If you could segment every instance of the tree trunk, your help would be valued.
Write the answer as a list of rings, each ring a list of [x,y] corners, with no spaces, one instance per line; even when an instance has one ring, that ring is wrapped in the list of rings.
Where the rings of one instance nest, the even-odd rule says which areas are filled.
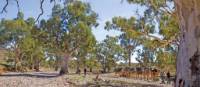
[[[15,70],[16,72],[19,71],[19,61],[17,57],[15,59],[15,63],[14,67],[15,65]]]
[[[106,73],[106,67],[103,67],[103,69],[102,73]]]
[[[102,66],[102,71],[103,69],[102,73],[106,73],[106,66],[105,61]]]
[[[103,58],[102,67],[103,71],[101,72],[104,73],[106,72],[106,60],[107,59]]]
[[[35,59],[34,68],[36,72],[37,72],[41,71],[39,69],[40,66],[39,65],[40,62],[38,58]]]
[[[175,0],[175,4],[178,17],[179,21],[179,26],[181,30],[179,50],[177,60],[176,83],[176,87],[199,87],[200,85],[200,55],[199,57],[200,53],[200,9],[199,4],[200,6],[200,0]]]
[[[76,74],[80,74],[80,63],[78,57],[77,59],[77,67]]]
[[[61,61],[60,56],[56,56],[55,65],[55,71],[59,71],[58,70],[60,66]]]
[[[109,73],[111,69],[108,65],[107,68],[107,72]]]
[[[68,72],[68,61],[70,56],[68,55],[66,55],[62,58],[61,65],[60,75],[67,74]]]
[[[91,66],[90,68],[90,72],[93,72],[93,70]]]
[[[15,68],[15,71],[22,71],[20,70],[21,66],[20,56],[20,52],[19,48],[15,48],[15,66],[14,64]]]
[[[131,65],[131,50],[129,50],[129,55],[128,53],[129,61],[129,68]]]
[[[32,61],[31,66],[31,68],[34,72],[34,63]]]
[[[56,60],[55,62],[55,66],[54,70],[57,71],[58,71],[59,67],[57,59]]]

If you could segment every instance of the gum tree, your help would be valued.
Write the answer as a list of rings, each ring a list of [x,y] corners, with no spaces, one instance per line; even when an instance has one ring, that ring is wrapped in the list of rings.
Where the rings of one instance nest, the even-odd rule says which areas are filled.
[[[178,17],[179,21],[179,25],[181,33],[180,36],[180,44],[177,61],[177,74],[176,85],[177,87],[180,85],[192,87],[197,87],[199,86],[200,76],[199,78],[200,73],[199,72],[200,68],[199,64],[200,64],[199,52],[200,48],[199,42],[200,28],[199,30],[200,20],[200,11],[199,13],[200,7],[199,8],[200,1],[198,0],[175,0],[175,4]],[[177,83],[180,82],[182,83]]]
[[[98,26],[96,21],[97,17],[97,14],[93,11],[88,3],[84,3],[80,1],[73,1],[68,3],[63,7],[62,7],[58,5],[54,6],[52,16],[45,24],[44,30],[47,32],[47,46],[51,49],[49,53],[54,53],[60,56],[62,56],[61,68],[60,73],[61,75],[67,73],[68,71],[68,63],[69,59],[73,57],[76,52],[82,52],[80,51],[84,48],[90,49],[93,44],[94,44],[95,40],[94,36],[92,33],[92,27]]]
[[[179,25],[180,33],[174,32],[174,35],[172,32],[171,34],[166,32],[165,34],[171,37],[175,36],[180,34],[179,39],[178,37],[180,43],[179,46],[178,54],[176,64],[177,64],[176,69],[176,87],[198,87],[199,85],[199,67],[200,69],[199,64],[199,17],[200,11],[199,13],[200,8],[198,6],[200,3],[200,1],[198,0],[126,0],[131,3],[136,3],[138,4],[147,6],[149,9],[153,9],[151,11],[157,12],[162,11],[164,12],[173,18],[174,19],[170,19],[178,22],[172,22],[169,24],[175,24]],[[175,8],[173,7],[177,8],[172,11],[168,10],[171,8]],[[165,24],[161,19],[161,23]],[[169,5],[169,2],[171,2],[171,5]],[[171,29],[167,29],[168,31]]]

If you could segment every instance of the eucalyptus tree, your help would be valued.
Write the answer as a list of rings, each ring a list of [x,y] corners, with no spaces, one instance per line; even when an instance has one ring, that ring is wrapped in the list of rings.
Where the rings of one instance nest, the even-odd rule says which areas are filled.
[[[17,18],[10,20],[5,20],[5,19],[1,21],[1,42],[4,47],[10,51],[8,55],[10,55],[10,57],[14,58],[14,64],[16,71],[21,71],[25,69],[26,67],[31,66],[35,66],[35,70],[39,70],[39,60],[44,59],[44,55],[41,41],[38,39],[41,37],[37,36],[40,34],[40,31],[36,30],[33,18],[29,18],[26,20],[24,20],[22,11],[21,13],[20,11],[17,16]],[[36,66],[37,64],[37,68]]]
[[[22,49],[23,45],[22,43],[25,42],[24,39],[25,37],[26,39],[26,36],[30,34],[30,29],[31,31],[32,26],[28,24],[27,23],[24,19],[23,17],[23,13],[21,12],[20,11],[15,19],[7,20],[5,19],[1,20],[1,46],[2,46],[10,51],[8,55],[10,55],[11,59],[15,62],[14,63],[15,69],[16,71],[20,71],[24,70],[21,68],[25,67],[25,62],[23,56],[25,56],[24,51],[26,49]],[[25,44],[28,45],[30,44]],[[28,56],[27,54],[26,56]],[[13,58],[15,58],[13,59],[11,58]]]
[[[176,64],[177,62],[176,75],[177,75],[176,82],[176,87],[181,86],[189,86],[198,87],[199,85],[199,65],[198,67],[199,61],[198,63],[199,59],[198,53],[199,55],[198,49],[199,51],[199,47],[198,43],[199,43],[198,39],[199,29],[198,30],[199,22],[198,20],[199,16],[199,9],[198,5],[200,4],[198,0],[183,0],[185,1],[180,0],[176,0],[172,1],[173,0],[166,0],[174,3],[176,8],[175,13],[174,15],[177,16],[175,20],[179,26],[180,30],[179,29],[180,33],[179,42],[180,42],[178,54]],[[173,36],[176,34],[172,34]],[[157,4],[156,6],[158,6]]]
[[[200,75],[199,71],[200,66],[198,65],[200,64],[199,59],[200,59],[199,56],[199,34],[200,32],[199,27],[200,23],[199,21],[200,15],[199,17],[200,11],[199,13],[200,8],[199,7],[200,1],[198,0],[174,0],[179,21],[179,25],[181,33],[180,36],[180,45],[178,54],[177,65],[177,79],[176,86],[183,86],[198,87],[199,85],[200,78],[199,75]],[[180,83],[177,82],[179,81]]]
[[[98,44],[97,45],[97,56],[98,60],[101,64],[102,66],[103,72],[109,72],[113,66],[114,67],[117,63],[118,61],[123,59],[123,49],[118,43],[117,45],[118,39],[119,38],[115,37],[107,36],[105,40],[102,40],[104,41]]]
[[[155,62],[155,51],[149,49],[145,47],[143,47],[142,50],[138,50],[138,57],[135,59],[144,67],[151,67]]]
[[[140,45],[138,41],[133,39],[129,37],[124,33],[125,34],[122,34],[119,36],[120,44],[124,49],[125,52],[127,52],[123,54],[127,54],[128,58],[128,65],[131,66],[131,58],[133,54],[136,50],[136,47]],[[126,60],[127,60],[126,56],[125,59]]]
[[[91,48],[92,45],[95,40],[94,36],[92,33],[92,27],[98,26],[96,21],[97,17],[97,14],[93,11],[88,3],[84,3],[80,1],[73,1],[69,3],[68,3],[63,7],[58,5],[54,6],[52,16],[45,24],[47,26],[43,29],[47,32],[47,46],[52,49],[49,53],[57,53],[55,54],[60,55],[63,57],[62,60],[60,74],[64,74],[68,72],[67,62],[68,62],[70,57],[73,57],[73,54],[80,51],[83,48],[87,48],[87,49]]]
[[[128,36],[130,37],[128,38],[135,40],[139,43],[140,43],[142,47],[146,48],[144,52],[145,52],[148,54],[152,54],[156,55],[158,49],[165,49],[171,47],[176,47],[176,50],[179,44],[179,40],[178,36],[179,34],[178,21],[177,17],[175,13],[174,4],[172,0],[126,0],[131,4],[136,4],[141,6],[141,8],[144,8],[144,12],[142,11],[143,14],[139,14],[142,12],[140,10],[135,17],[133,16],[129,18],[120,17],[114,17],[111,22],[106,22],[106,29],[108,30],[112,29],[120,31],[124,34]],[[157,34],[159,35],[154,35]]]
[[[88,69],[89,67],[89,71],[92,72],[94,70],[92,69],[97,69],[98,70],[99,69],[101,64],[100,63],[98,60],[96,53],[96,52],[92,53],[91,53],[85,61],[87,62],[85,62],[87,67]]]
[[[15,69],[16,71],[21,70],[22,63],[21,62],[22,59],[21,58],[22,50],[20,48],[20,43],[24,37],[27,33],[29,29],[29,27],[26,23],[23,18],[23,14],[20,12],[19,11],[17,18],[11,20],[7,20],[5,19],[1,20],[1,33],[0,31],[1,39],[0,37],[1,47],[2,45],[5,49],[6,47],[7,49],[8,45],[11,52],[9,53],[12,53],[14,58],[14,63]]]
[[[76,57],[77,69],[76,73],[79,73],[80,67],[81,66],[85,68],[87,67],[91,69],[93,68],[93,65],[96,65],[90,62],[95,62],[96,58],[95,55],[96,57],[95,50],[96,41],[95,37],[89,39],[92,40],[89,42],[91,43],[86,46],[81,47],[75,52],[74,56]],[[92,65],[87,65],[90,64]]]
[[[26,59],[27,63],[26,65],[30,67],[28,68],[35,69],[37,71],[39,71],[39,69],[41,62],[45,60],[45,50],[44,41],[42,36],[44,33],[44,31],[40,28],[36,26],[34,22],[34,18],[28,18],[26,21],[26,22],[30,27],[29,32],[22,40],[20,44],[22,45],[20,47],[23,51],[23,55],[24,53],[23,59]]]
[[[123,49],[127,50],[129,57],[128,55],[129,63],[129,67],[131,64],[131,57],[134,51],[135,53],[136,51],[137,46],[142,46],[146,48],[149,48],[156,49],[155,45],[159,45],[153,40],[152,41],[152,37],[155,37],[152,35],[155,31],[155,25],[154,25],[150,23],[146,23],[149,21],[144,21],[146,20],[139,18],[140,19],[136,19],[135,17],[126,18],[120,17],[114,17],[111,22],[107,22],[106,25],[106,29],[108,30],[112,29],[117,30],[122,32],[121,37],[120,35],[121,45],[125,48]],[[147,58],[143,56],[145,60]],[[137,56],[141,56],[143,55],[139,55]],[[142,58],[137,58],[140,59]]]
[[[140,27],[137,27],[141,30],[139,35],[146,36],[151,39],[143,40],[145,41],[144,43],[152,44],[152,46],[162,48],[164,48],[172,46],[177,47],[179,44],[180,38],[178,37],[180,31],[178,25],[178,20],[175,9],[174,8],[174,4],[173,0],[158,0],[160,1],[154,0],[127,0],[128,3],[133,4],[137,4],[144,8],[145,8],[144,14],[143,15],[139,14],[138,15],[139,17],[136,24],[137,25],[139,24]],[[155,31],[154,32],[146,33],[146,31],[145,29],[151,30]],[[160,35],[162,36],[154,35],[152,35],[156,33]],[[136,32],[132,32],[132,33],[135,37],[134,33]],[[149,26],[150,24],[150,28]]]

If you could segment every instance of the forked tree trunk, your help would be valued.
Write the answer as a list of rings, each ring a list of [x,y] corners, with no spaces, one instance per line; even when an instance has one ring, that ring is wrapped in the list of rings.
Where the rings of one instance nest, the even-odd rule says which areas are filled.
[[[69,55],[65,55],[62,59],[61,64],[60,74],[59,72],[60,76],[61,75],[69,73],[68,72],[68,61],[70,56]]]
[[[177,61],[176,83],[176,87],[199,87],[200,85],[200,5],[200,0],[175,0],[175,4],[179,20],[179,26],[181,30],[180,40],[181,38],[180,44]]]

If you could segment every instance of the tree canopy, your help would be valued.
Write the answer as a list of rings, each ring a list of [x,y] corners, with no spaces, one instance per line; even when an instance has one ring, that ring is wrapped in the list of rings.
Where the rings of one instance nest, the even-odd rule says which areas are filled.
[[[137,54],[137,61],[142,64],[146,66],[155,65],[159,67],[163,67],[168,64],[174,65],[177,51],[179,44],[179,34],[178,19],[174,7],[174,2],[171,0],[159,0],[161,1],[153,0],[126,0],[130,4],[136,4],[146,8],[145,9],[142,15],[137,12],[138,16],[132,16],[128,18],[123,17],[119,16],[113,17],[111,21],[107,21],[105,24],[105,30],[113,30],[121,32],[120,36],[113,37],[108,35],[105,40],[101,42],[97,41],[92,31],[92,30],[98,26],[98,13],[94,12],[91,7],[89,3],[77,0],[66,0],[60,1],[54,0],[50,0],[50,3],[54,3],[50,17],[47,19],[40,19],[40,16],[44,14],[43,6],[44,0],[40,0],[40,8],[41,12],[36,19],[29,17],[28,19],[24,19],[24,14],[19,10],[16,18],[8,20],[9,19],[2,19],[0,25],[0,42],[1,46],[9,50],[13,60],[15,64],[15,68],[17,71],[17,67],[28,67],[32,69],[38,70],[41,63],[48,61],[53,61],[55,65],[61,67],[60,73],[63,74],[68,72],[68,61],[74,60],[73,57],[77,63],[77,72],[82,66],[91,68],[94,66],[99,67],[100,65],[105,72],[110,71],[112,67],[114,67],[121,61],[129,61],[128,65],[131,66],[132,65],[131,60],[133,55]],[[6,4],[1,12],[6,12],[7,5]],[[170,61],[162,65],[161,61],[162,62],[167,60],[165,58]],[[18,5],[18,0],[16,0],[16,1]]]

